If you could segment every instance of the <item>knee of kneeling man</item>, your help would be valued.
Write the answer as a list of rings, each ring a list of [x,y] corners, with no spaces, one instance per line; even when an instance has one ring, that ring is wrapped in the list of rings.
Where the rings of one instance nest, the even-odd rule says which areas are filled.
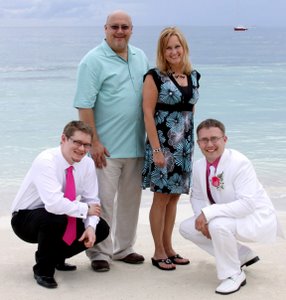
[[[67,225],[67,216],[65,215],[52,215],[51,213],[51,217],[45,220],[47,221],[41,224],[41,228],[44,232],[45,230],[47,231],[53,233],[51,234],[55,234],[64,230],[66,230],[65,229]]]
[[[222,218],[218,217],[213,219],[208,222],[208,228],[210,233],[220,231],[229,231],[230,229],[229,225],[228,227],[228,222],[225,222],[225,219],[227,218]]]
[[[182,236],[187,239],[190,239],[190,237],[195,228],[194,229],[194,225],[192,221],[191,223],[191,219],[188,219],[184,221],[180,224],[179,229],[179,231]]]
[[[179,231],[182,236],[185,237],[186,235],[186,225],[184,220],[180,225],[179,227]]]

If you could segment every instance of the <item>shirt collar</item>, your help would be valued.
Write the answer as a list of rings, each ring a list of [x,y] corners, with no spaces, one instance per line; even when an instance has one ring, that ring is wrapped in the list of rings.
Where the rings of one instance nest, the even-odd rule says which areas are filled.
[[[74,170],[74,172],[77,168],[78,163],[75,163],[71,165],[65,158],[62,153],[61,147],[59,145],[58,149],[59,153],[59,163],[63,166],[64,170],[65,170],[71,166],[73,166]]]
[[[208,170],[210,166],[213,166],[215,169],[216,170],[221,157],[222,156],[218,157],[215,161],[211,163],[207,161],[206,162],[207,165],[206,166]]]

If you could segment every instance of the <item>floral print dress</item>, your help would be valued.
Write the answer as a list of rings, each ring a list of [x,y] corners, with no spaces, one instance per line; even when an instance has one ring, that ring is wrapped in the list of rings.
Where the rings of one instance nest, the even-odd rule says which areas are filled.
[[[188,87],[181,87],[171,75],[167,75],[160,73],[158,69],[150,69],[146,75],[152,75],[158,90],[158,98],[154,117],[161,148],[164,154],[166,162],[166,167],[156,167],[152,159],[153,152],[148,139],[146,140],[144,165],[142,173],[142,189],[148,188],[152,191],[161,193],[174,194],[189,194],[192,166],[192,160],[194,145],[194,137],[193,106],[198,100],[198,93],[200,74],[194,70],[188,78]]]

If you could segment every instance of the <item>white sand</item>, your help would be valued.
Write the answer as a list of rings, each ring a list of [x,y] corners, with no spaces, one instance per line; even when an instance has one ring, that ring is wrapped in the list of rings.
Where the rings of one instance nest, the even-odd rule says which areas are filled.
[[[55,278],[60,286],[56,289],[47,289],[39,286],[33,278],[32,267],[34,263],[34,252],[37,246],[26,243],[16,237],[10,226],[10,217],[0,217],[0,234],[1,238],[0,259],[1,263],[0,276],[0,297],[5,300],[32,299],[46,299],[51,300],[57,298],[61,300],[86,299],[157,299],[185,299],[192,300],[217,299],[225,297],[229,299],[249,299],[253,300],[266,299],[285,299],[286,295],[286,240],[279,239],[274,245],[253,244],[253,248],[261,258],[259,262],[246,269],[247,285],[238,292],[227,296],[218,295],[213,292],[219,283],[216,277],[216,273],[214,259],[191,243],[181,237],[178,231],[178,227],[181,221],[192,215],[191,204],[184,203],[178,206],[177,222],[174,231],[174,245],[178,253],[191,259],[191,264],[186,266],[178,266],[176,271],[162,271],[152,266],[150,260],[153,254],[153,244],[148,219],[149,207],[141,207],[140,212],[136,248],[137,252],[143,254],[146,260],[143,265],[131,265],[120,262],[112,262],[110,272],[98,273],[92,271],[88,258],[83,253],[70,259],[69,262],[78,265],[78,270],[74,272],[56,272]],[[278,211],[283,228],[286,233],[286,212]]]

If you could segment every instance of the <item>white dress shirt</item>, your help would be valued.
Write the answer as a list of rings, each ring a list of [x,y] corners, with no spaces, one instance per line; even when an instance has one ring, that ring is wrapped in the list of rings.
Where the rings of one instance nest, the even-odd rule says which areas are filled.
[[[27,209],[35,209],[44,207],[48,212],[59,215],[65,214],[74,217],[83,219],[86,229],[89,225],[95,229],[100,217],[94,216],[87,216],[88,210],[88,203],[100,203],[98,196],[98,184],[94,162],[90,157],[86,156],[79,162],[73,164],[74,169],[73,173],[75,181],[76,191],[76,200],[72,201],[64,197],[64,193],[66,182],[66,169],[71,166],[65,159],[62,154],[61,147],[59,147],[46,150],[39,154],[33,162],[31,167],[26,175],[20,188],[12,204],[12,212]]]

